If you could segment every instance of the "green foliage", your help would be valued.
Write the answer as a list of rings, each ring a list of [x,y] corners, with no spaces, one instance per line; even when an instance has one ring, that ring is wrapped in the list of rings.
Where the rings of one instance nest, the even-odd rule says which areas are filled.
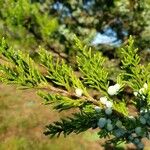
[[[82,72],[83,76],[83,80],[85,84],[89,85],[89,86],[105,93],[107,92],[108,84],[109,86],[108,77],[108,73],[104,67],[105,60],[101,53],[98,52],[94,53],[92,52],[91,48],[87,49],[89,48],[82,46],[82,44],[76,37],[76,40],[75,40],[77,48],[81,51],[78,56],[77,59],[79,70]]]
[[[120,101],[122,102],[114,102],[114,107],[116,111],[117,109],[117,111],[122,113],[123,115],[128,116],[129,115],[126,104],[124,101]]]
[[[105,60],[101,53],[92,51],[91,48],[85,47],[79,39],[75,37],[76,46],[78,50],[77,63],[79,76],[77,76],[73,68],[60,58],[56,58],[49,52],[43,49],[38,50],[39,58],[38,63],[31,59],[29,55],[24,54],[20,51],[16,51],[12,48],[9,48],[5,40],[3,39],[0,45],[0,51],[3,61],[1,64],[1,81],[5,83],[14,83],[23,86],[40,89],[39,96],[45,99],[45,104],[52,104],[56,110],[61,111],[73,108],[79,108],[72,115],[55,122],[53,124],[47,125],[47,129],[44,133],[52,137],[56,135],[59,136],[62,132],[65,136],[73,132],[78,134],[91,128],[93,129],[100,128],[98,134],[100,138],[111,138],[108,142],[112,142],[115,146],[121,142],[134,143],[140,150],[143,146],[141,142],[143,137],[149,138],[149,130],[150,120],[149,116],[150,104],[149,100],[150,96],[149,92],[150,87],[149,78],[150,73],[149,73],[148,69],[150,65],[146,66],[140,64],[140,58],[137,54],[137,49],[133,48],[134,41],[132,37],[130,37],[127,46],[121,49],[121,54],[122,66],[120,72],[121,73],[116,76],[117,82],[114,86],[107,81],[110,81],[109,70],[104,66]],[[137,112],[132,117],[130,111],[128,102],[136,108]],[[129,87],[131,88],[132,96],[127,95],[129,94],[124,90]],[[41,64],[47,72],[43,74],[40,70]],[[95,97],[92,93],[94,89],[98,92],[98,97]],[[92,92],[89,92],[89,86]]]
[[[127,85],[131,87],[136,94],[137,95],[137,99],[134,99],[132,102],[137,105],[135,106],[139,109],[141,109],[141,107],[148,107],[149,109],[149,95],[148,93],[149,89],[150,73],[149,75],[150,70],[149,65],[150,64],[146,65],[140,63],[140,58],[138,54],[137,53],[138,49],[135,49],[134,46],[134,41],[132,37],[130,36],[129,40],[129,44],[123,48],[121,48],[121,53],[122,53],[121,57],[122,61],[121,59],[122,64],[121,68],[123,72],[120,75],[122,81]]]
[[[56,84],[57,85],[65,87],[69,92],[71,89],[72,88],[79,88],[83,90],[85,95],[86,94],[87,94],[86,88],[84,86],[77,76],[75,74],[72,68],[65,63],[64,61],[59,59],[59,58],[56,60],[53,59],[52,55],[48,52],[44,51],[46,50],[41,50],[39,54],[40,56],[41,63],[46,67],[48,71],[48,75],[46,77]]]
[[[81,99],[77,99],[75,100],[70,98],[66,96],[62,96],[61,94],[61,96],[57,94],[51,94],[40,91],[39,93],[38,91],[38,95],[44,99],[45,100],[45,104],[52,104],[54,105],[54,109],[56,109],[60,111],[65,110],[72,108],[80,108],[84,107],[85,104],[86,106],[86,100],[85,102]]]
[[[145,83],[147,82],[143,79],[147,79],[144,77],[147,76],[148,72],[144,72],[147,70],[145,69],[144,71],[144,67],[139,64],[140,62],[140,58],[137,53],[138,49],[135,49],[133,44],[134,42],[134,41],[131,36],[129,40],[129,45],[128,45],[124,48],[121,49],[122,61],[121,60],[122,64],[122,69],[125,70],[125,73],[123,73],[123,80],[127,81],[129,86],[135,86],[132,88],[137,89],[141,88],[144,83]]]
[[[143,137],[149,138],[150,114],[149,110],[150,106],[150,64],[146,65],[142,64],[142,60],[137,53],[140,52],[133,46],[135,45],[142,49],[148,49],[150,36],[149,29],[150,4],[148,0],[141,0],[137,1],[133,0],[98,0],[100,1],[92,0],[79,1],[73,0],[56,1],[22,0],[0,0],[0,38],[6,37],[7,41],[3,40],[0,44],[0,81],[9,84],[17,84],[23,87],[40,89],[39,96],[45,100],[45,104],[52,104],[53,108],[59,111],[68,110],[75,107],[77,112],[68,117],[62,119],[47,126],[46,135],[54,136],[63,133],[65,136],[73,132],[78,133],[91,129],[100,128],[98,135],[101,138],[111,138],[107,143],[112,143],[116,146],[120,143],[134,143],[140,150],[142,146],[141,141]],[[93,40],[95,36],[99,33],[106,35],[109,30],[115,31],[117,40],[125,41],[131,33],[136,39],[136,44],[131,36],[127,45],[120,49],[120,55],[121,65],[120,69],[112,71],[106,64],[110,62],[102,55],[104,54],[112,58],[116,56],[114,51],[108,51],[112,46],[108,43],[106,47],[103,45],[94,45]],[[35,49],[35,53],[28,54],[16,49],[27,50]],[[49,52],[41,48],[39,52],[36,48],[39,44],[52,52]],[[31,58],[32,54],[37,54],[39,59],[37,62]],[[75,43],[72,42],[74,32],[82,41],[75,37]],[[132,113],[130,109],[130,105],[135,108],[136,112]],[[93,45],[98,48],[96,51],[88,45]],[[76,52],[78,58],[71,60]],[[20,140],[19,145],[23,144],[25,140]],[[70,57],[61,52],[66,52]],[[7,45],[13,45],[13,48]],[[101,54],[98,50],[102,50]],[[44,74],[42,71],[44,68]]]
[[[51,135],[52,137],[57,135],[58,137],[63,131],[63,133],[65,136],[68,135],[73,132],[77,134],[80,134],[78,133],[83,132],[87,130],[93,126],[94,129],[95,125],[95,124],[97,121],[98,114],[92,113],[88,113],[80,112],[82,113],[77,113],[73,114],[73,117],[69,117],[65,119],[61,119],[61,121],[54,122],[54,124],[51,124],[47,126],[47,131],[43,133],[46,135]]]
[[[0,51],[1,55],[3,55],[6,60],[10,62],[7,66],[7,64],[0,64],[1,74],[1,78],[0,76],[1,81],[8,83],[10,83],[19,84],[23,86],[27,86],[32,87],[37,86],[41,83],[47,80],[44,79],[44,78],[36,68],[34,62],[33,64],[33,60],[29,57],[29,55],[24,54],[20,51],[16,51],[10,47],[10,49],[7,45],[4,39],[3,39],[0,45]]]

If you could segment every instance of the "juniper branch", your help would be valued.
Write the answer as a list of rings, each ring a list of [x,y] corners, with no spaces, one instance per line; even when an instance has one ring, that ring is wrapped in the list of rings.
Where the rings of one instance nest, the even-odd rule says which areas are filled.
[[[60,95],[72,98],[76,99],[75,100],[79,98],[79,97],[77,97],[76,93],[72,92],[69,92],[65,90],[58,88],[57,88],[53,86],[48,85],[48,86],[43,85],[43,87],[40,87],[36,89],[43,90],[44,90],[48,92],[60,94]],[[90,95],[86,96],[85,97],[84,95],[80,97],[80,99],[84,100],[82,101],[93,103],[93,104],[98,106],[102,106],[102,104],[91,96]]]
[[[46,77],[52,82],[60,86],[65,87],[66,90],[70,92],[72,88],[78,88],[82,89],[85,95],[88,95],[88,93],[85,87],[80,80],[75,74],[72,68],[66,64],[65,63],[63,60],[58,59],[54,60],[52,55],[50,53],[43,49],[41,49],[39,53],[41,62],[47,69],[47,73],[48,73]]]
[[[149,72],[146,68],[145,66],[140,64],[140,58],[138,54],[137,53],[138,49],[136,48],[134,48],[134,41],[132,37],[131,35],[128,41],[128,45],[123,48],[121,48],[121,56],[120,54],[122,64],[121,68],[124,72],[121,74],[120,75],[122,79],[122,80],[126,81],[126,83],[132,87],[132,88],[137,90],[141,88],[146,81],[147,80],[149,80]]]
[[[104,57],[101,56],[103,55],[99,52],[95,52],[97,53],[92,52],[91,48],[88,49],[85,45],[84,47],[80,40],[76,37],[75,39],[76,45],[78,48],[80,52],[78,56],[77,57],[78,66],[83,75],[83,80],[85,84],[90,86],[90,87],[94,88],[107,95],[107,90],[109,82],[108,81],[108,73],[104,67],[103,65],[105,61]]]
[[[91,113],[85,113],[79,112],[81,113],[77,113],[73,114],[73,117],[68,117],[65,119],[61,119],[61,121],[53,122],[55,123],[46,126],[47,130],[43,133],[46,135],[50,135],[52,137],[57,135],[59,137],[62,132],[64,135],[65,136],[73,132],[77,134],[78,134],[87,130],[90,128],[96,128],[97,124],[97,118],[101,117],[96,113],[92,112],[94,113],[89,112]]]
[[[7,46],[7,44],[4,39],[3,39],[1,43],[0,44],[0,51],[1,55],[10,63],[0,64],[1,74],[1,81],[4,81],[8,83],[12,83],[19,84],[23,86],[34,87],[39,85],[46,81],[42,75],[35,66],[34,62],[29,56],[29,55],[24,54],[20,51],[16,51],[10,47]]]

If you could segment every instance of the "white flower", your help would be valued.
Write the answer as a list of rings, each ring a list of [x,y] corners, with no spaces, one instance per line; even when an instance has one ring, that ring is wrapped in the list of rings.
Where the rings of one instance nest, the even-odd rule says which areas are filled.
[[[120,85],[118,84],[114,84],[116,85],[110,86],[108,87],[108,91],[107,91],[109,95],[113,96],[111,95],[117,95],[118,92],[120,88]]]
[[[108,90],[108,94],[111,95],[116,95],[116,91],[117,92],[115,88],[113,87],[115,86],[109,86]]]
[[[111,115],[112,113],[112,109],[111,108],[107,108],[106,107],[105,112],[107,115]]]
[[[121,87],[119,84],[115,84],[114,86],[117,91],[119,91]]]
[[[113,129],[113,125],[109,123],[108,122],[106,127],[108,131],[114,130]]]
[[[143,108],[141,108],[140,111],[140,113],[147,113],[149,111],[147,109]]]
[[[107,101],[106,103],[106,107],[111,108],[113,105],[114,104],[110,101]]]
[[[145,90],[145,88],[141,88],[139,91],[140,94],[143,94]]]
[[[135,91],[133,94],[135,95],[133,96],[137,96],[138,94],[139,93]]]
[[[105,125],[107,121],[106,118],[100,118],[98,122],[98,126],[101,128],[103,128]]]
[[[102,109],[98,106],[95,106],[94,108],[96,112],[100,112],[101,110]]]
[[[146,82],[141,89],[139,91],[140,95],[141,94],[145,93],[148,88],[148,86]]]
[[[142,99],[145,99],[146,98],[143,94],[142,97]]]
[[[83,93],[83,90],[79,88],[76,88],[75,91],[77,97],[81,97]]]
[[[143,86],[145,89],[148,89],[148,86],[146,82]]]
[[[102,97],[101,96],[100,101],[102,104],[106,104],[107,100],[107,97]]]

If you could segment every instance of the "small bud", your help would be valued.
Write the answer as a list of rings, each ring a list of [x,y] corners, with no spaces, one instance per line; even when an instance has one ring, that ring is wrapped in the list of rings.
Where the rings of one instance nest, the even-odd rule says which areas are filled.
[[[140,111],[141,115],[143,113],[145,113],[145,109],[143,108],[141,108]]]
[[[105,112],[107,115],[111,115],[112,113],[112,109],[111,108],[107,108],[106,107]]]
[[[147,98],[143,95],[142,94],[142,99],[145,100]]]
[[[100,100],[101,103],[105,105],[107,101],[107,97],[101,97]]]
[[[114,104],[110,101],[107,101],[106,103],[106,107],[111,108],[113,105]]]
[[[129,116],[129,119],[132,121],[136,121],[135,117],[133,116]]]
[[[107,91],[109,95],[114,96],[112,95],[117,95],[118,92],[120,88],[120,85],[118,84],[114,84],[116,85],[110,86],[108,87],[108,91]]]
[[[94,108],[96,112],[100,112],[101,110],[102,109],[98,106],[95,106]]]
[[[141,108],[140,111],[141,115],[143,113],[147,113],[149,111],[147,109],[143,108]]]
[[[134,117],[133,116],[129,116],[130,119],[134,119]]]
[[[146,82],[143,86],[145,89],[148,89],[148,86]]]
[[[114,86],[117,91],[119,91],[121,87],[119,84],[115,84]]]
[[[133,95],[137,97],[138,96],[138,92],[135,91],[133,94],[135,94]]]
[[[83,90],[79,88],[76,88],[75,91],[77,97],[81,97],[83,93]]]
[[[145,90],[144,88],[141,88],[139,91],[140,94],[143,94]]]
[[[144,94],[148,88],[148,86],[146,82],[141,89],[139,91],[140,94]]]

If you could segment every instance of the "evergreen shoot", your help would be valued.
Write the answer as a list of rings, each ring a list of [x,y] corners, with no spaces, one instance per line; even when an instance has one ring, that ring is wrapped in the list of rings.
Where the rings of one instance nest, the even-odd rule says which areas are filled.
[[[134,41],[132,37],[129,38],[127,45],[120,49],[121,53],[119,57],[121,62],[120,71],[116,76],[113,82],[114,84],[111,83],[111,72],[106,67],[105,62],[106,60],[102,54],[98,51],[95,52],[92,48],[85,46],[76,36],[74,42],[77,52],[76,63],[77,68],[75,69],[63,59],[54,57],[52,53],[42,48],[39,49],[38,54],[39,61],[37,62],[32,59],[29,54],[24,53],[19,50],[17,51],[11,47],[10,48],[4,38],[0,43],[0,55],[1,59],[0,68],[0,81],[9,84],[16,84],[19,86],[27,88],[34,88],[37,90],[37,94],[44,100],[46,105],[52,105],[54,109],[58,110],[60,112],[75,108],[74,113],[51,124],[47,125],[44,134],[52,137],[56,136],[58,137],[62,134],[66,136],[72,133],[79,133],[84,132],[91,128],[97,132],[100,138],[110,138],[106,143],[110,143],[115,146],[121,142],[132,143],[139,149],[145,148],[141,140],[145,137],[149,139],[150,131],[149,132],[150,124],[150,64],[146,65],[141,64],[140,57],[138,54],[138,49],[134,48]],[[131,105],[137,110],[134,114],[129,109]],[[97,98],[91,93],[96,90],[98,94]],[[127,87],[131,90],[130,95],[126,92]]]

